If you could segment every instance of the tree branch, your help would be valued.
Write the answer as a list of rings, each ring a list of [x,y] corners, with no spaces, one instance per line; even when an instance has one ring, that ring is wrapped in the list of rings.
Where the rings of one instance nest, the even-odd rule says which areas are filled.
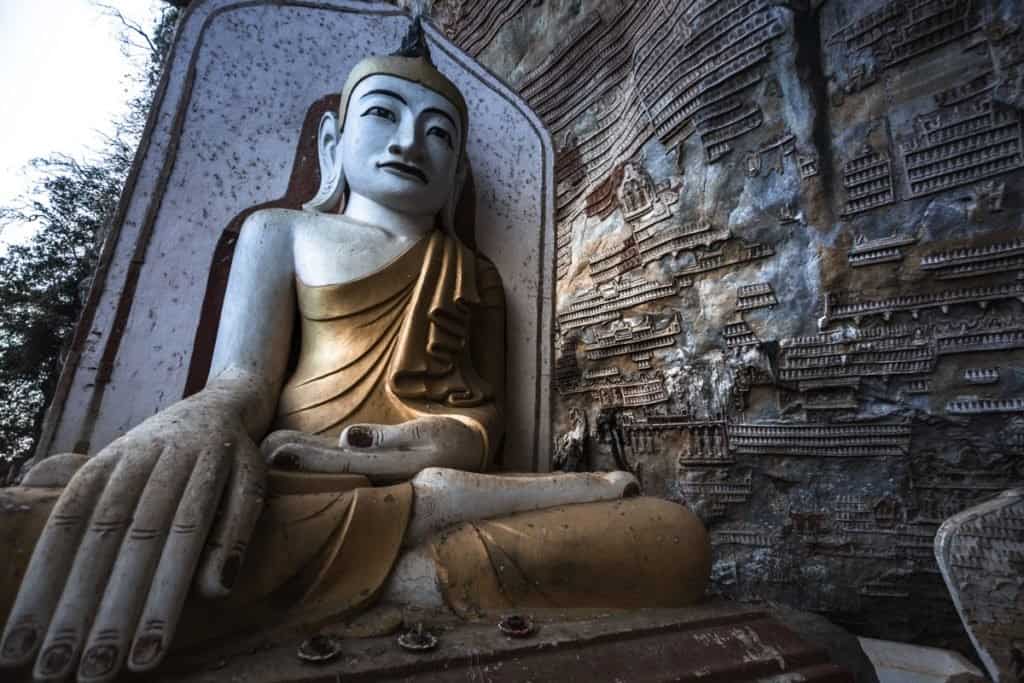
[[[140,37],[144,40],[151,55],[159,55],[159,50],[150,37],[147,31],[137,23],[126,18],[120,10],[112,6],[97,0],[92,0],[92,4],[103,11],[106,15],[118,20],[121,24],[123,29],[130,34],[132,33]],[[122,34],[122,42],[140,48],[144,47],[131,41],[126,34]]]

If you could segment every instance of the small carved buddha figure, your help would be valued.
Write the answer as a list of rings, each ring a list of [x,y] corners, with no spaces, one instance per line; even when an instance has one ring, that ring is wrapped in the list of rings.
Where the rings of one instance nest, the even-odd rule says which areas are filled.
[[[681,505],[637,496],[637,481],[626,472],[506,475],[484,474],[502,440],[504,302],[495,266],[453,237],[453,211],[466,167],[467,106],[457,88],[431,64],[422,31],[416,23],[399,54],[364,59],[353,69],[342,94],[339,116],[325,115],[318,134],[322,189],[302,211],[277,209],[255,212],[243,224],[232,265],[209,382],[202,391],[153,416],[94,456],[56,455],[37,465],[7,497],[33,501],[33,514],[16,529],[0,518],[0,539],[10,542],[15,565],[0,576],[0,615],[5,617],[0,666],[32,666],[35,680],[109,681],[123,669],[150,671],[172,647],[256,625],[322,620],[364,608],[376,599],[451,609],[466,616],[488,608],[680,606],[699,600],[708,579],[711,552],[703,525]],[[294,315],[299,315],[301,346],[297,366],[286,377]]]

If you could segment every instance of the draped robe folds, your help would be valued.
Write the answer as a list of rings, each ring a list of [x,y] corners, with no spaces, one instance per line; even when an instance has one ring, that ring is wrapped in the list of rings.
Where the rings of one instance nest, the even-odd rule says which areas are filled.
[[[504,342],[495,326],[480,319],[481,314],[503,321],[504,311],[500,280],[493,266],[477,257],[458,241],[436,230],[373,274],[348,283],[320,286],[297,285],[302,341],[299,364],[283,388],[275,428],[331,436],[339,434],[345,425],[362,422],[393,424],[425,416],[447,416],[461,421],[479,434],[484,444],[479,470],[485,471],[499,443],[502,426],[499,411],[503,377],[501,364],[483,362],[481,349],[502,349]]]
[[[347,283],[312,287],[296,280],[302,340],[298,363],[281,392],[274,428],[336,437],[346,425],[358,423],[395,424],[420,417],[441,416],[459,420],[482,437],[480,471],[485,471],[500,443],[502,426],[500,411],[504,380],[504,300],[497,270],[454,239],[436,230],[374,273]],[[413,494],[410,482],[376,488],[362,475],[299,473],[270,469],[268,503],[250,545],[244,570],[230,600],[245,610],[227,612],[191,602],[185,616],[199,639],[236,630],[238,614],[267,623],[347,613],[365,607],[379,593],[399,554],[412,507]],[[281,443],[281,431],[266,440]]]
[[[487,445],[480,471],[486,469],[501,430],[499,405],[504,383],[504,302],[497,270],[439,231],[427,237],[374,274],[347,284],[310,287],[298,281],[298,297],[303,337],[300,363],[282,390],[276,427],[333,436],[355,422],[395,423],[425,415],[448,415],[475,429]],[[466,617],[486,608],[586,606],[642,607],[690,604],[702,595],[709,571],[708,536],[695,516],[680,505],[650,497],[618,501],[578,504],[456,525],[428,542],[442,592],[449,607]],[[367,604],[379,591],[398,555],[413,500],[412,484],[371,488],[363,477],[332,475],[340,487],[353,486],[311,518],[302,513],[310,504],[277,515],[274,508],[293,496],[272,497],[258,541],[267,555],[286,547],[294,557],[304,552],[296,531],[300,527],[336,526],[327,543],[288,584],[306,613],[347,611]],[[330,487],[331,475],[298,475],[272,470],[270,490],[280,492],[290,487]],[[281,583],[270,562],[254,571],[264,573],[266,588]]]

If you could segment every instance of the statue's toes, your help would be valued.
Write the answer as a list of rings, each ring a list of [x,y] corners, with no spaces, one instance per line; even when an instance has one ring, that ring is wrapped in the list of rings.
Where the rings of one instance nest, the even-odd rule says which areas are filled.
[[[605,479],[618,491],[620,497],[625,498],[632,497],[640,495],[641,491],[639,483],[637,479],[633,474],[623,471],[615,471],[604,474]]]

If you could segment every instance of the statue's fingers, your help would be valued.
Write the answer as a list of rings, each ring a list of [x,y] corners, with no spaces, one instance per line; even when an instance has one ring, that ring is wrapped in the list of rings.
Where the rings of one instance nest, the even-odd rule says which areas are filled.
[[[14,667],[26,665],[35,655],[51,622],[51,618],[60,596],[90,515],[117,461],[116,455],[110,453],[97,456],[84,465],[66,487],[52,510],[45,527],[36,544],[15,602],[9,615],[0,648],[0,667]]]
[[[117,463],[90,518],[59,600],[34,669],[34,676],[37,681],[62,681],[75,666],[107,583],[124,535],[130,523],[140,496],[160,454],[160,450],[152,449],[130,454]]]
[[[264,505],[266,482],[266,469],[256,445],[247,442],[238,444],[238,449],[232,461],[232,469],[221,514],[214,526],[201,563],[198,584],[200,594],[208,598],[224,597],[230,592],[242,563],[248,543]]]
[[[276,430],[265,436],[260,445],[260,449],[263,459],[268,465],[273,463],[276,457],[286,452],[311,446],[334,447],[334,442],[329,438],[293,430]]]
[[[345,474],[351,472],[351,459],[339,456],[339,451],[337,447],[326,448],[306,446],[300,449],[284,447],[278,450],[271,459],[269,464],[275,468],[288,471],[300,471],[327,474]]]
[[[159,561],[180,500],[199,457],[196,453],[165,451],[156,463],[136,507],[134,517],[122,543],[98,611],[92,625],[78,670],[78,683],[92,683],[114,679],[123,667],[127,652]],[[187,572],[185,568],[178,565],[179,572]]]
[[[344,473],[348,471],[348,460],[339,457],[340,446],[332,438],[288,430],[279,430],[265,437],[260,446],[261,456],[266,463],[272,467],[283,470],[320,472],[325,473]]]
[[[360,449],[364,449],[377,447],[382,437],[381,432],[386,426],[377,424],[353,424],[344,428],[339,436],[339,445],[343,448]]]
[[[356,449],[404,449],[422,446],[430,441],[426,432],[429,427],[428,420],[414,420],[394,425],[372,424],[353,424],[345,428],[339,438],[340,446]]]
[[[173,514],[173,520],[149,588],[135,631],[128,668],[134,671],[147,671],[157,666],[169,648],[200,558],[204,543],[209,533],[223,490],[231,471],[231,459],[219,450],[209,450],[201,453]]]

